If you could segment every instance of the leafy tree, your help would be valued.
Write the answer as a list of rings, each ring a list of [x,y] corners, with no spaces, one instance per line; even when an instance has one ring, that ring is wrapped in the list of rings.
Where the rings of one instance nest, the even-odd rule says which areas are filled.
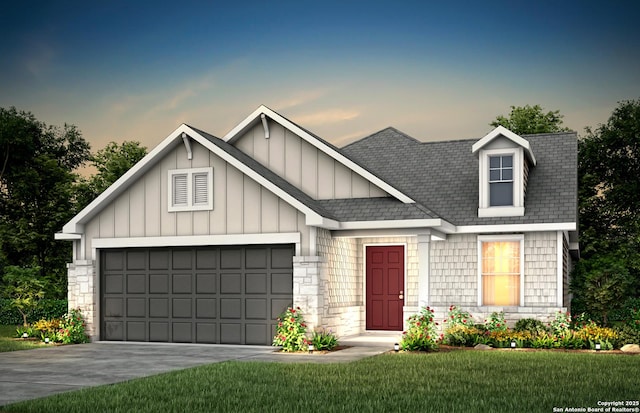
[[[543,109],[540,105],[526,105],[522,107],[511,106],[511,111],[508,117],[501,115],[497,116],[495,120],[489,124],[494,127],[502,126],[519,135],[542,133],[548,133],[568,131],[569,129],[562,126],[564,116],[560,114],[559,110],[551,111],[545,113]]]
[[[10,300],[11,305],[19,311],[23,318],[23,325],[28,326],[27,319],[28,314],[36,308],[40,299],[45,296],[46,282],[38,276],[40,269],[37,267],[29,267],[23,268],[15,266],[9,266],[5,268],[5,274],[3,278],[3,295]]]
[[[620,274],[628,273],[628,282],[620,299],[637,296],[640,289],[640,210],[640,116],[640,99],[620,102],[606,123],[594,130],[587,128],[586,135],[579,142],[579,201],[580,239],[582,258],[578,263],[572,277],[573,302],[579,307],[587,308],[596,296],[597,289],[601,288],[600,294],[606,294],[619,283],[611,284],[611,268],[618,268],[615,279],[624,278]],[[592,310],[606,311],[602,306]],[[607,276],[607,282],[601,280]]]
[[[90,159],[91,163],[95,166],[98,172],[89,178],[82,181],[78,186],[77,198],[79,210],[87,205],[117,180],[146,155],[147,149],[136,141],[126,141],[119,145],[115,142],[111,142],[104,148],[96,152]]]
[[[89,145],[75,126],[66,124],[61,128],[46,125],[36,120],[31,113],[19,111],[12,107],[8,109],[0,108],[0,265],[35,266],[40,269],[40,278],[49,277],[58,280],[59,296],[64,294],[65,264],[70,259],[70,244],[54,241],[54,235],[74,214],[73,186],[77,177],[73,171],[89,158]]]

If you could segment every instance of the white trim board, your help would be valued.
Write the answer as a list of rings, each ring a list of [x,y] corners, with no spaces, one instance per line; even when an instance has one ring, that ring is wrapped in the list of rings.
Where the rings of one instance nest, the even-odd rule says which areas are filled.
[[[301,239],[301,235],[298,231],[291,233],[274,233],[252,234],[214,235],[190,236],[141,237],[121,238],[99,238],[93,239],[92,244],[93,249],[118,248],[149,247],[169,247],[192,246],[215,245],[245,245],[268,244],[283,244],[300,243]]]
[[[565,223],[549,223],[527,224],[503,224],[481,225],[476,225],[458,226],[455,233],[459,234],[468,233],[487,233],[510,232],[527,232],[550,231],[573,231],[577,230],[577,224],[574,222],[569,222]]]

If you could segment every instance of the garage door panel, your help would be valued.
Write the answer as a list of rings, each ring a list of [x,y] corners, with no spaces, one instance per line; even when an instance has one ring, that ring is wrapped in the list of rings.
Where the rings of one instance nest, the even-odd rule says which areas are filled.
[[[172,316],[175,318],[192,318],[192,300],[189,298],[172,298]]]
[[[267,294],[267,273],[246,273],[245,276],[245,294]]]
[[[127,294],[146,294],[146,274],[131,274],[131,273],[127,275]]]
[[[200,270],[213,269],[217,269],[217,254],[210,249],[200,249],[196,251],[196,269]]]
[[[169,293],[169,274],[149,274],[149,294],[165,294]]]
[[[205,323],[197,322],[196,325],[196,342],[201,343],[217,343],[217,334],[216,336],[217,324],[215,323]]]
[[[293,301],[293,273],[292,268],[293,246],[252,246],[241,247],[147,248],[129,248],[99,251],[101,274],[101,339],[122,341],[187,342],[270,345],[275,333],[277,318]]]
[[[127,321],[127,335],[126,339],[129,341],[146,341],[146,326],[148,324],[144,321]]]
[[[172,258],[172,268],[175,270],[184,270],[184,269],[188,270],[192,268],[192,250],[174,250]]]
[[[149,341],[160,342],[169,342],[169,321],[159,322],[149,322]]]
[[[107,294],[115,293],[116,294],[121,294],[123,291],[123,281],[124,277],[121,275],[105,275],[105,286],[104,293]]]
[[[240,294],[242,291],[241,285],[242,277],[240,273],[222,273],[220,279],[220,292],[223,294]]]
[[[169,298],[149,298],[149,317],[154,318],[169,318]]]
[[[291,273],[273,273],[271,280],[271,294],[293,294],[293,286]]]
[[[240,319],[242,315],[241,312],[241,298],[220,298],[220,319]]]
[[[127,298],[127,312],[126,310],[127,317],[146,317],[146,308],[147,300],[144,298]]]
[[[106,298],[104,308],[104,315],[107,317],[124,317],[124,298]]]
[[[146,269],[146,252],[142,251],[128,251],[126,255],[127,270],[142,270]]]
[[[197,273],[196,276],[196,294],[215,294],[217,289],[216,287],[217,281],[217,277],[215,273],[210,274],[204,273]]]
[[[192,290],[191,282],[191,278],[192,278],[191,274],[173,274],[172,279],[172,294],[191,294]]]
[[[172,334],[173,332],[172,341],[175,342],[182,342],[184,343],[193,342],[192,331],[193,324],[190,322],[172,322]]]
[[[242,344],[241,336],[242,328],[242,323],[220,323],[220,343],[225,344]]]
[[[196,298],[196,318],[200,319],[204,318],[208,318],[213,319],[217,318],[217,314],[216,307],[217,303],[215,298]]]
[[[267,299],[265,298],[260,299],[256,298],[247,298],[245,301],[245,318],[255,320],[267,320],[269,316],[267,309]]]
[[[264,339],[267,334],[269,330],[269,326],[264,324],[245,324],[245,344],[264,344]]]

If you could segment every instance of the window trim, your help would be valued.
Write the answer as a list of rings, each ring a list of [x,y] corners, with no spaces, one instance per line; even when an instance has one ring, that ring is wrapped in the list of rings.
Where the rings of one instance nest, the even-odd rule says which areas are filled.
[[[519,251],[520,253],[520,292],[519,303],[516,307],[524,307],[524,297],[525,299],[524,289],[525,285],[524,280],[524,234],[513,234],[509,235],[478,235],[477,240],[477,293],[478,306],[483,307],[495,307],[491,305],[486,305],[483,303],[482,260],[482,246],[483,242],[494,242],[515,241],[519,241],[520,245]]]
[[[516,148],[490,149],[482,150],[479,159],[479,200],[478,217],[499,217],[524,216],[524,194],[523,179],[524,157],[523,148],[520,147]],[[512,166],[513,170],[513,206],[490,206],[490,192],[489,175],[490,157],[495,156],[512,156],[513,162]]]
[[[213,210],[213,167],[204,167],[202,168],[180,169],[170,170],[168,171],[167,180],[168,194],[167,199],[169,212],[190,211],[194,211]],[[173,183],[176,175],[187,175],[187,203],[183,205],[174,205],[173,201],[174,197],[174,188]],[[206,203],[198,204],[194,204],[194,176],[205,174],[207,175],[207,182],[206,186],[208,195]]]

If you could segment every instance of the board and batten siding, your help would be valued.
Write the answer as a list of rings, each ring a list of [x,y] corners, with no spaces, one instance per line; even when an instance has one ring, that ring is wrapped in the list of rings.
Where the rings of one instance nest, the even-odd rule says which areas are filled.
[[[314,199],[320,200],[332,199],[382,197],[390,196],[387,193],[358,174],[276,122],[269,120],[269,127],[270,137],[266,140],[262,123],[258,123],[235,141],[234,145],[239,149],[279,175]]]
[[[180,143],[166,156],[86,224],[86,235],[85,252],[90,257],[92,250],[91,240],[101,238],[113,238],[210,235],[276,233],[285,232],[300,232],[302,253],[309,249],[309,230],[305,223],[305,215],[201,145],[192,141],[193,159],[188,161],[184,146]],[[200,167],[213,167],[213,210],[168,212],[168,170]]]

